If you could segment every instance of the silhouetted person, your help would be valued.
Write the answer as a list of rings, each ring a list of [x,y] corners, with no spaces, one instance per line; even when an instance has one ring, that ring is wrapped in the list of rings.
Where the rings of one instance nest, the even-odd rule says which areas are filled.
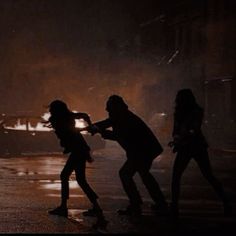
[[[153,161],[163,150],[160,144],[155,136],[148,126],[136,115],[129,110],[127,105],[119,95],[111,95],[106,104],[106,109],[109,115],[107,119],[94,124],[98,129],[104,139],[116,140],[126,152],[127,160],[121,168],[119,172],[120,178],[124,189],[129,199],[130,203],[126,209],[117,211],[119,214],[126,215],[139,215],[142,213],[141,208],[142,200],[135,183],[133,179],[135,172],[139,174],[152,199],[155,202],[154,209],[159,210],[167,210],[167,204],[158,183],[150,172],[150,170]],[[107,129],[112,126],[112,131]]]
[[[231,208],[222,187],[220,183],[214,176],[212,172],[209,160],[208,153],[208,145],[202,133],[201,128],[204,113],[202,108],[197,104],[194,95],[190,89],[183,89],[177,92],[175,101],[174,124],[172,135],[174,140],[168,144],[173,148],[173,152],[177,154],[174,162],[172,178],[172,200],[171,207],[172,217],[177,220],[178,216],[178,206],[180,191],[180,185],[181,177],[189,162],[193,158],[197,163],[204,177],[205,177],[215,190],[219,197],[223,202],[225,216],[231,214]]]
[[[60,144],[65,148],[64,153],[69,153],[69,157],[60,175],[61,183],[61,202],[60,206],[53,210],[49,211],[50,214],[58,215],[67,217],[68,215],[67,201],[69,198],[69,178],[73,171],[75,171],[76,180],[79,185],[86,195],[92,204],[94,208],[88,210],[84,215],[93,216],[98,216],[99,222],[104,221],[102,210],[99,205],[97,200],[98,198],[97,194],[94,192],[87,182],[86,177],[85,171],[86,167],[86,161],[92,162],[90,154],[90,148],[84,139],[81,133],[75,127],[75,119],[84,119],[91,126],[91,122],[89,116],[85,113],[75,113],[69,110],[66,104],[62,101],[58,100],[54,100],[49,107],[49,111],[51,115],[48,121],[51,127],[54,129],[55,133],[60,140]]]

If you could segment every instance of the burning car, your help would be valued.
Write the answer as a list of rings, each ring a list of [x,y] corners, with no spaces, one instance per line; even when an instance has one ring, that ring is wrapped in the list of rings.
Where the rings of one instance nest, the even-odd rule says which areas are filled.
[[[45,126],[43,122],[50,115],[46,112],[42,117],[32,116],[3,116],[0,120],[0,156],[29,154],[33,153],[37,154],[56,153],[60,153],[64,150],[59,146],[59,141],[51,128]],[[82,133],[85,139],[91,148],[91,151],[101,149],[105,147],[105,141],[98,135],[91,136],[90,134],[85,131],[80,133]],[[83,120],[76,120],[76,127],[81,128],[87,126]]]

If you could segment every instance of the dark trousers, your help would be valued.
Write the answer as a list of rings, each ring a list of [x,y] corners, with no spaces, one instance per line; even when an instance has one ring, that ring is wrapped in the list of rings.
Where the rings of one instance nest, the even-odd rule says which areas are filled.
[[[75,174],[77,182],[90,201],[90,202],[94,203],[98,197],[94,191],[92,189],[87,182],[85,173],[86,167],[86,156],[84,155],[90,155],[88,154],[83,155],[75,153],[71,153],[62,171],[60,176],[61,182],[61,194],[62,200],[66,200],[69,199],[69,178],[73,171],[75,171]]]
[[[227,203],[228,202],[225,194],[221,184],[215,177],[212,172],[207,149],[205,148],[200,148],[194,152],[189,150],[187,147],[185,151],[185,149],[178,151],[174,162],[172,178],[172,204],[175,206],[179,205],[178,204],[180,192],[180,183],[182,175],[187,166],[189,162],[192,158],[196,161],[199,167],[201,172],[203,175],[208,181],[212,186],[218,195],[221,200],[225,203]]]
[[[152,166],[152,161],[146,160],[132,160],[128,159],[121,168],[119,172],[120,178],[124,189],[130,201],[131,206],[132,205],[138,205],[142,204],[142,200],[133,178],[136,172],[139,174],[153,201],[158,204],[166,204],[166,202],[163,194],[159,186],[159,185],[153,176],[150,172],[151,164]]]

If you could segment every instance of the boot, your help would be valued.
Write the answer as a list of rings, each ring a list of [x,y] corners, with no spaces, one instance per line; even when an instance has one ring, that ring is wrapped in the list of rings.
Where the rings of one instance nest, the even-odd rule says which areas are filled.
[[[142,210],[140,206],[141,205],[128,205],[126,209],[120,209],[117,211],[119,215],[123,215],[134,216],[140,216],[142,214]]]
[[[49,211],[48,213],[52,215],[56,215],[61,216],[68,217],[68,208],[63,208],[60,206],[54,209]]]

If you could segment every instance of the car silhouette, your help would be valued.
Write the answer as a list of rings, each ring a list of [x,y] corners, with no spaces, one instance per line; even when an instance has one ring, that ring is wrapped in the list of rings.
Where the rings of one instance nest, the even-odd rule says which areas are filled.
[[[62,153],[63,149],[60,145],[59,141],[56,136],[54,132],[51,128],[45,127],[43,121],[45,121],[48,114],[45,113],[42,117],[34,116],[2,116],[0,119],[0,156],[32,154],[56,154]],[[105,140],[100,137],[100,135],[96,135],[92,136],[84,130],[82,133],[89,146],[91,147],[91,152],[105,147]],[[76,127],[81,128],[85,127],[86,123],[82,120],[76,120]]]

